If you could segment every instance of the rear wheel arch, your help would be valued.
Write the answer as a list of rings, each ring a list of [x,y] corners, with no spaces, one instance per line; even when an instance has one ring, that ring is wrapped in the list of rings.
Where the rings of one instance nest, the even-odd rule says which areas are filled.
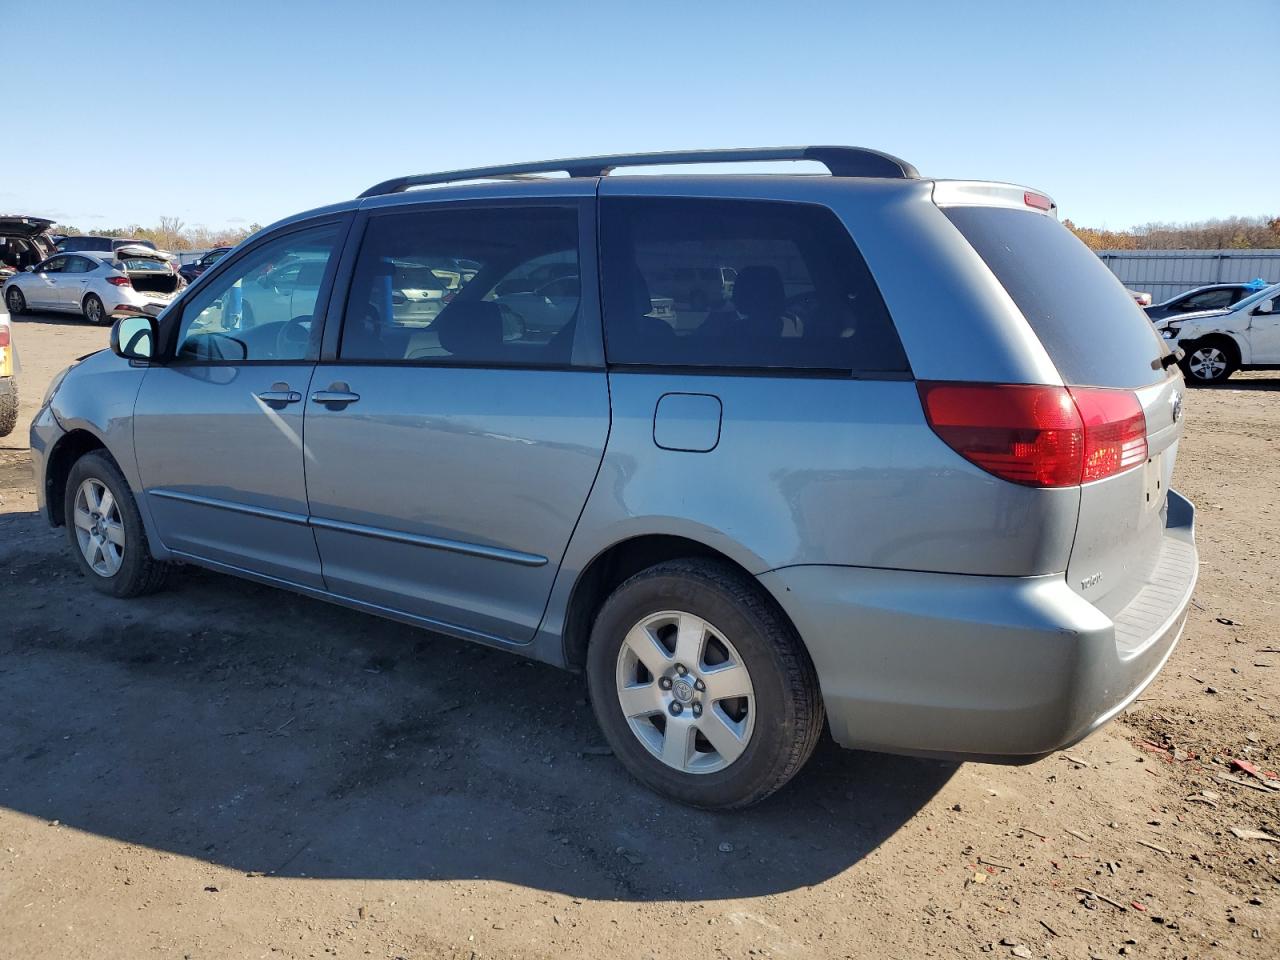
[[[99,324],[106,323],[110,318],[105,304],[96,293],[88,292],[81,300],[81,312],[84,317],[94,323]],[[97,306],[91,308],[91,303]]]
[[[74,464],[86,454],[95,451],[101,451],[119,466],[113,455],[100,438],[89,430],[77,429],[69,432],[58,440],[49,453],[45,471],[45,486],[46,502],[50,521],[56,526],[65,525],[64,504],[67,481]]]
[[[790,617],[772,595],[743,564],[721,551],[697,540],[677,535],[645,534],[619,541],[599,552],[580,572],[571,591],[562,629],[563,662],[571,669],[578,670],[585,666],[588,643],[595,620],[608,597],[623,583],[639,572],[664,562],[680,559],[701,558],[722,562],[755,582],[761,593],[795,629]]]

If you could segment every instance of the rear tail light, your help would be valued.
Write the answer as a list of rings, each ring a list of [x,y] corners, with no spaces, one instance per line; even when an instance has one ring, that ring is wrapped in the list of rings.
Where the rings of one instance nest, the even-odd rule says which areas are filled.
[[[127,287],[132,285],[129,277],[123,276],[112,276],[106,278],[108,283],[120,287]]]
[[[1052,386],[919,382],[918,387],[926,418],[934,432],[956,452],[989,473],[1011,482],[1038,487],[1065,487],[1103,479],[1145,462],[1147,453],[1145,415],[1135,394],[1120,390]]]
[[[1144,463],[1147,458],[1147,430],[1144,412],[1136,395],[1129,391],[1076,387],[1070,391],[1082,418],[1084,429],[1084,459],[1081,482],[1088,482],[1108,477]]]
[[[9,325],[4,325],[0,327],[0,348],[4,348],[10,346],[11,342],[11,335]]]

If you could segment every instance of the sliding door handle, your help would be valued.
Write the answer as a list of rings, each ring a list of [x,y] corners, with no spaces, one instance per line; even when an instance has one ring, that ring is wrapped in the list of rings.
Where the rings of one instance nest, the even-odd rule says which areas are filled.
[[[344,382],[333,382],[327,389],[315,391],[311,394],[312,402],[339,408],[360,400],[360,395],[351,391],[348,384]]]

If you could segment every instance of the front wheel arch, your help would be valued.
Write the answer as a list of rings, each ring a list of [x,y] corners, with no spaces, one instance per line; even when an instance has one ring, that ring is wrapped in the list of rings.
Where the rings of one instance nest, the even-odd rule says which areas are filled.
[[[1179,340],[1179,346],[1185,353],[1180,365],[1188,383],[1198,384],[1223,382],[1242,366],[1242,353],[1240,345],[1234,338],[1224,333],[1213,333],[1189,340]],[[1224,374],[1218,380],[1204,380],[1191,373],[1189,362],[1194,352],[1203,347],[1216,347],[1224,354],[1228,365]]]
[[[85,455],[94,451],[101,451],[119,465],[101,439],[87,430],[77,429],[69,432],[58,440],[48,454],[45,470],[45,498],[49,522],[55,526],[65,525],[64,504],[67,481],[74,464]]]

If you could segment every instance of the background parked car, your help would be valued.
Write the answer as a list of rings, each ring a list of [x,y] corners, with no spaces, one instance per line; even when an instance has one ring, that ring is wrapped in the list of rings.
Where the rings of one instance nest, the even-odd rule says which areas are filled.
[[[3,286],[3,299],[10,315],[16,316],[33,309],[80,313],[93,323],[105,323],[112,313],[122,308],[151,313],[167,305],[185,284],[168,261],[144,246],[120,247],[119,256],[94,253],[58,254],[9,279]]]
[[[48,228],[54,223],[50,219],[18,215],[0,215],[0,284],[15,274],[51,256],[55,251],[53,240]]]
[[[1165,301],[1143,308],[1152,321],[1179,314],[1227,308],[1269,285],[1263,279],[1257,279],[1247,282],[1218,283],[1197,287],[1183,292]]]
[[[1156,324],[1163,338],[1178,345],[1185,352],[1180,364],[1189,383],[1203,384],[1223,383],[1236,370],[1280,368],[1280,284],[1274,284],[1257,291],[1228,309],[1173,316]]]
[[[233,248],[229,246],[222,246],[210,250],[193,262],[184,264],[179,267],[179,273],[188,283],[193,282],[223,256]]]
[[[140,246],[145,247],[172,263],[178,259],[171,253],[160,249],[151,241],[143,239],[90,236],[68,236],[58,241],[56,245],[57,252],[87,252],[111,254],[126,246]]]

